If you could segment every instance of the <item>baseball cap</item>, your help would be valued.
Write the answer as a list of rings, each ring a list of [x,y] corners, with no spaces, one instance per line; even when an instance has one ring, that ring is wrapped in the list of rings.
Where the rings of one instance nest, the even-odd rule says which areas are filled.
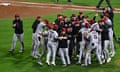
[[[20,17],[19,14],[15,14],[15,17]]]
[[[49,21],[46,19],[44,20],[45,24],[49,24]]]
[[[40,19],[41,17],[42,16],[37,16],[37,19]]]
[[[53,28],[53,24],[51,23],[50,23],[46,25],[48,29],[52,29]]]
[[[85,23],[85,27],[87,28],[91,25],[89,23]]]
[[[79,14],[83,14],[82,10],[81,12],[80,10]]]
[[[72,17],[76,17],[76,14],[72,14]]]
[[[109,14],[107,13],[105,13],[104,16],[109,17]]]

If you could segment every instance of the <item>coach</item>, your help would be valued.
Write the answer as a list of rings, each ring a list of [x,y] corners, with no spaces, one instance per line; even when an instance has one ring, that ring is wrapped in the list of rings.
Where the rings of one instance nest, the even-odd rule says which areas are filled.
[[[19,52],[22,52],[20,53],[24,52],[24,48],[23,35],[24,35],[23,32],[23,23],[19,15],[17,15],[16,13],[15,18],[13,21],[13,27],[15,31],[13,38],[12,45],[10,51],[12,54],[14,51],[14,47],[15,49],[17,39],[19,39],[21,44],[21,48]]]

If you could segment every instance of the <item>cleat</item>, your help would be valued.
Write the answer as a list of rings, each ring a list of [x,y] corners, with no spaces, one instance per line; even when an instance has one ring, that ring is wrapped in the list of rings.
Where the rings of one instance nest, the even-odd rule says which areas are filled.
[[[80,65],[83,66],[87,66],[89,65],[83,64]]]
[[[88,62],[88,64],[91,64],[91,62]]]
[[[105,63],[105,59],[104,58],[103,63]]]
[[[101,55],[101,58],[104,59],[104,55]]]
[[[78,62],[76,62],[77,65],[78,63],[78,65],[82,63]]]
[[[50,63],[50,62],[46,62],[46,63],[49,67]]]
[[[108,64],[111,60],[111,58],[108,58],[107,61]]]
[[[42,62],[38,62],[39,65],[43,65]]]
[[[20,50],[19,53],[23,53],[24,51],[25,50]]]
[[[41,56],[41,54],[37,54],[37,56]]]
[[[56,66],[56,64],[54,62],[50,63],[54,66]]]
[[[98,64],[102,65],[104,63],[101,62]]]
[[[68,64],[64,64],[63,66],[62,64],[62,67],[66,67],[67,65]]]
[[[33,58],[38,59],[38,56],[33,56]]]
[[[115,53],[113,53],[112,52],[111,57],[114,57],[115,55]]]

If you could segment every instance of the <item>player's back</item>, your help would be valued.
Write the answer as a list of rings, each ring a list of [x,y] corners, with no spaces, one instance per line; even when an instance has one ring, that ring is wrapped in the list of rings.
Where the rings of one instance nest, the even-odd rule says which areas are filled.
[[[90,38],[92,42],[98,42],[98,32],[95,31],[91,31],[89,34]]]
[[[55,40],[58,36],[57,32],[53,30],[48,30],[48,41],[55,41]]]

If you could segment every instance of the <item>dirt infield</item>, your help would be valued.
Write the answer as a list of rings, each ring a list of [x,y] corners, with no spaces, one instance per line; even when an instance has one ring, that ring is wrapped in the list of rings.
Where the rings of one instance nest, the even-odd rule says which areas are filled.
[[[39,15],[43,16],[46,15],[47,15],[58,12],[69,9],[71,10],[75,10],[90,11],[95,11],[99,12],[101,10],[96,10],[96,8],[94,7],[83,6],[69,5],[65,4],[67,5],[56,4],[42,3],[38,3],[24,2],[20,2],[9,0],[3,0],[5,1],[1,0],[0,1],[0,18],[11,18],[15,15],[13,14],[19,14],[23,17],[33,17]],[[120,9],[119,8],[115,8],[114,11],[116,13],[120,13]],[[11,5],[7,6],[2,5],[2,3],[3,3],[8,3]]]
[[[11,18],[16,14],[20,14],[21,16],[26,18],[27,17],[33,17],[38,15],[45,16],[43,15],[48,15],[54,13],[62,11],[60,9],[56,9],[44,8],[31,7],[19,6],[0,6],[0,18]]]

